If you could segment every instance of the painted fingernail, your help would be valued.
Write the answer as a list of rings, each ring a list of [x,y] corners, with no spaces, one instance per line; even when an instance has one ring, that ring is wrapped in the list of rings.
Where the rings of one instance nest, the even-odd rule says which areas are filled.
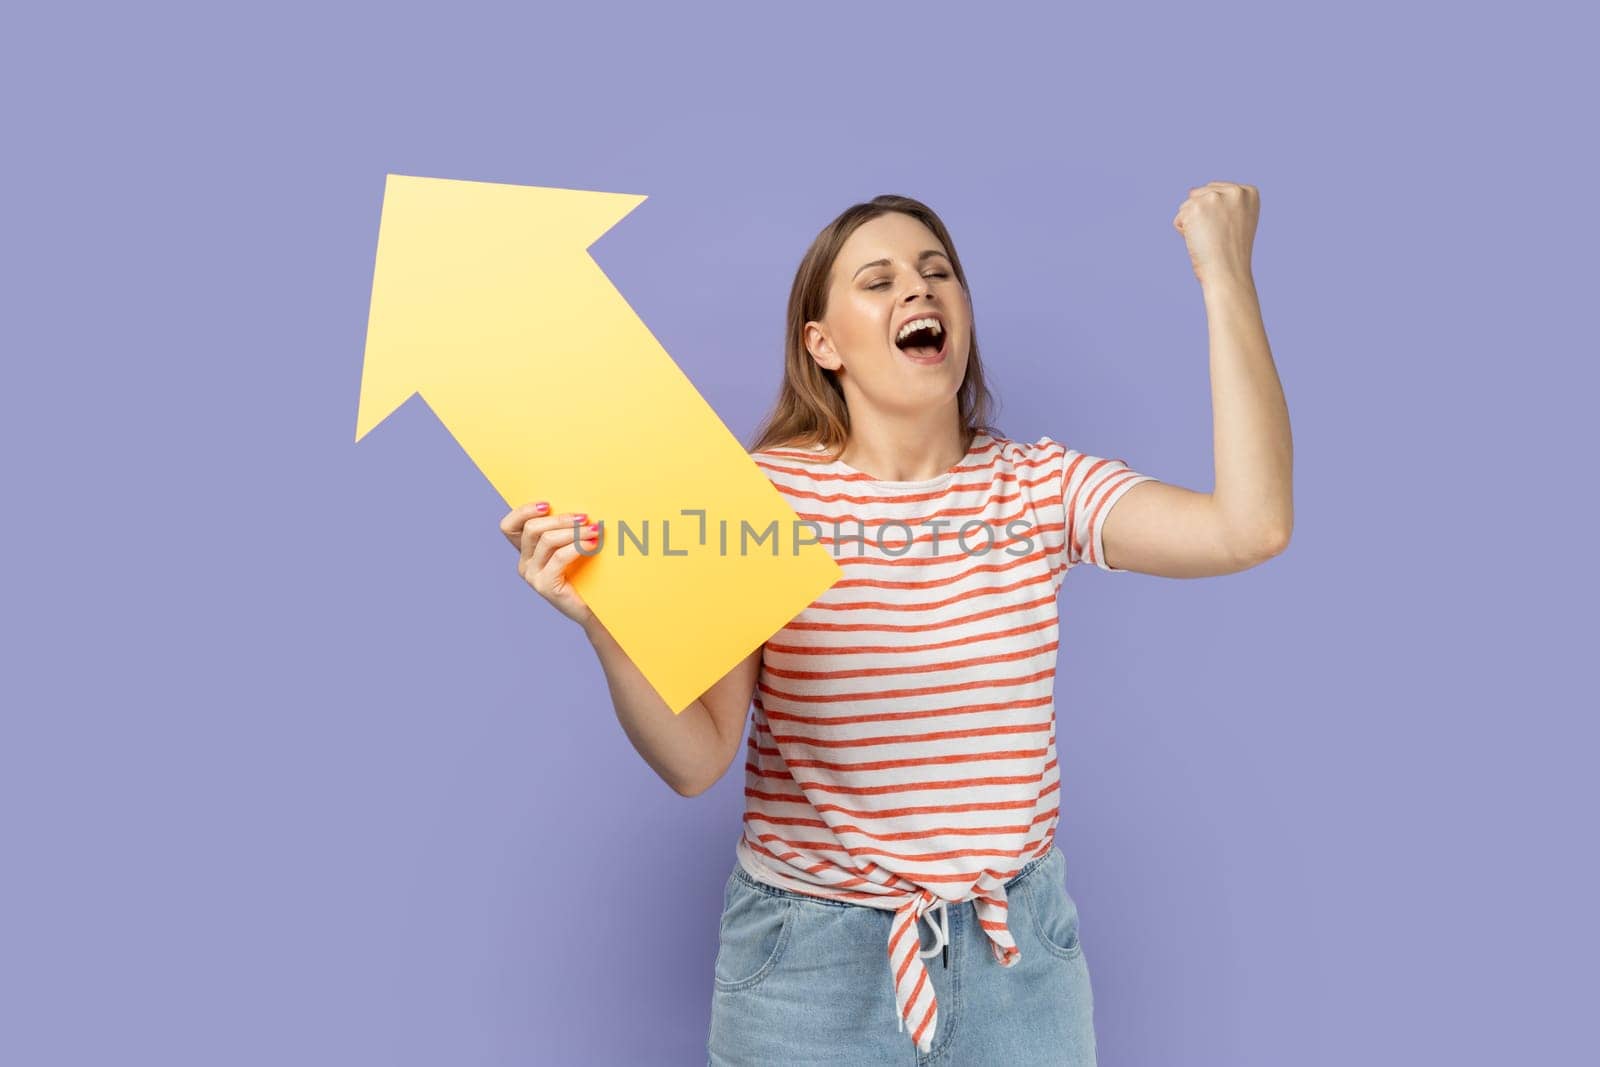
[[[535,511],[542,513],[548,510],[549,506],[547,502],[538,502],[535,507]]]
[[[574,516],[574,520],[581,523],[587,521],[588,517],[586,513],[580,513],[575,515]]]

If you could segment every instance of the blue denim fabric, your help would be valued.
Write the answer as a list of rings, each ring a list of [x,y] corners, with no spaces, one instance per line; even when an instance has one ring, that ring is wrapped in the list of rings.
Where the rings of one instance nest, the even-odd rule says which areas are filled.
[[[1033,1065],[1092,1067],[1096,1061],[1091,983],[1079,938],[1077,907],[1065,889],[1065,856],[1053,845],[1049,853],[1030,862],[1007,885],[1009,929],[1023,956],[1012,968],[996,962],[970,902],[948,905],[950,940],[948,969],[939,954],[924,959],[940,1005],[938,1026],[931,1053],[920,1055],[909,1034],[898,1029],[887,946],[893,912],[803,895],[756,882],[737,863],[726,884],[714,978],[708,1052],[710,1067],[804,1067],[808,1065],[938,1065],[966,1067]],[[936,936],[919,921],[922,947],[931,948]]]

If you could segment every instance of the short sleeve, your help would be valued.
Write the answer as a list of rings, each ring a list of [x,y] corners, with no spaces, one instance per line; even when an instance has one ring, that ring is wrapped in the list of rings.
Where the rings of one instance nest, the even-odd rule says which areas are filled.
[[[1126,569],[1109,566],[1105,561],[1103,526],[1114,505],[1127,491],[1140,482],[1157,480],[1152,476],[1134,471],[1123,459],[1094,456],[1070,448],[1046,437],[1038,443],[1058,453],[1050,468],[1056,480],[1051,493],[1059,489],[1060,512],[1063,529],[1058,565],[1062,571],[1083,562],[1089,562],[1107,572],[1125,573]]]

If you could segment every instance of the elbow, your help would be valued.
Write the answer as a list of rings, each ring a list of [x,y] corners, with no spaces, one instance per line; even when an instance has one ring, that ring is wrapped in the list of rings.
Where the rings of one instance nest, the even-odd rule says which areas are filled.
[[[1281,555],[1289,545],[1292,533],[1292,521],[1286,521],[1271,528],[1269,535],[1266,540],[1266,545],[1269,556]]]
[[[1254,530],[1247,536],[1241,536],[1234,540],[1234,557],[1240,569],[1256,566],[1283,553],[1288,547],[1292,528],[1289,524],[1265,526]]]
[[[1286,523],[1269,526],[1254,538],[1251,556],[1253,562],[1260,563],[1282,554],[1288,547],[1292,531],[1292,525]]]
[[[1249,568],[1282,554],[1288,547],[1293,525],[1293,507],[1287,499],[1264,501],[1248,506],[1224,499],[1213,493],[1213,528],[1223,556],[1230,558],[1235,569]]]
[[[723,755],[714,765],[704,765],[691,772],[691,776],[669,783],[677,794],[684,797],[696,797],[708,791],[724,777],[733,763],[735,753]]]
[[[687,798],[697,797],[708,791],[721,777],[720,773],[714,777],[702,777],[691,779],[685,779],[669,782],[673,790],[680,796]]]

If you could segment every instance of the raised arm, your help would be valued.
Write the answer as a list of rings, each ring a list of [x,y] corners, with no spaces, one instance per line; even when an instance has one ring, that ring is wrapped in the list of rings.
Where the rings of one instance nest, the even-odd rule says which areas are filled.
[[[1259,195],[1253,186],[1213,181],[1191,191],[1173,221],[1187,244],[1204,299],[1208,324],[1214,436],[1215,488],[1208,494],[1153,480],[1131,487],[1104,518],[1102,536],[1106,561],[1115,568],[1171,577],[1203,577],[1245,570],[1283,552],[1292,532],[1292,442],[1286,402],[1269,347],[1251,267],[1251,251],[1259,210]]]

